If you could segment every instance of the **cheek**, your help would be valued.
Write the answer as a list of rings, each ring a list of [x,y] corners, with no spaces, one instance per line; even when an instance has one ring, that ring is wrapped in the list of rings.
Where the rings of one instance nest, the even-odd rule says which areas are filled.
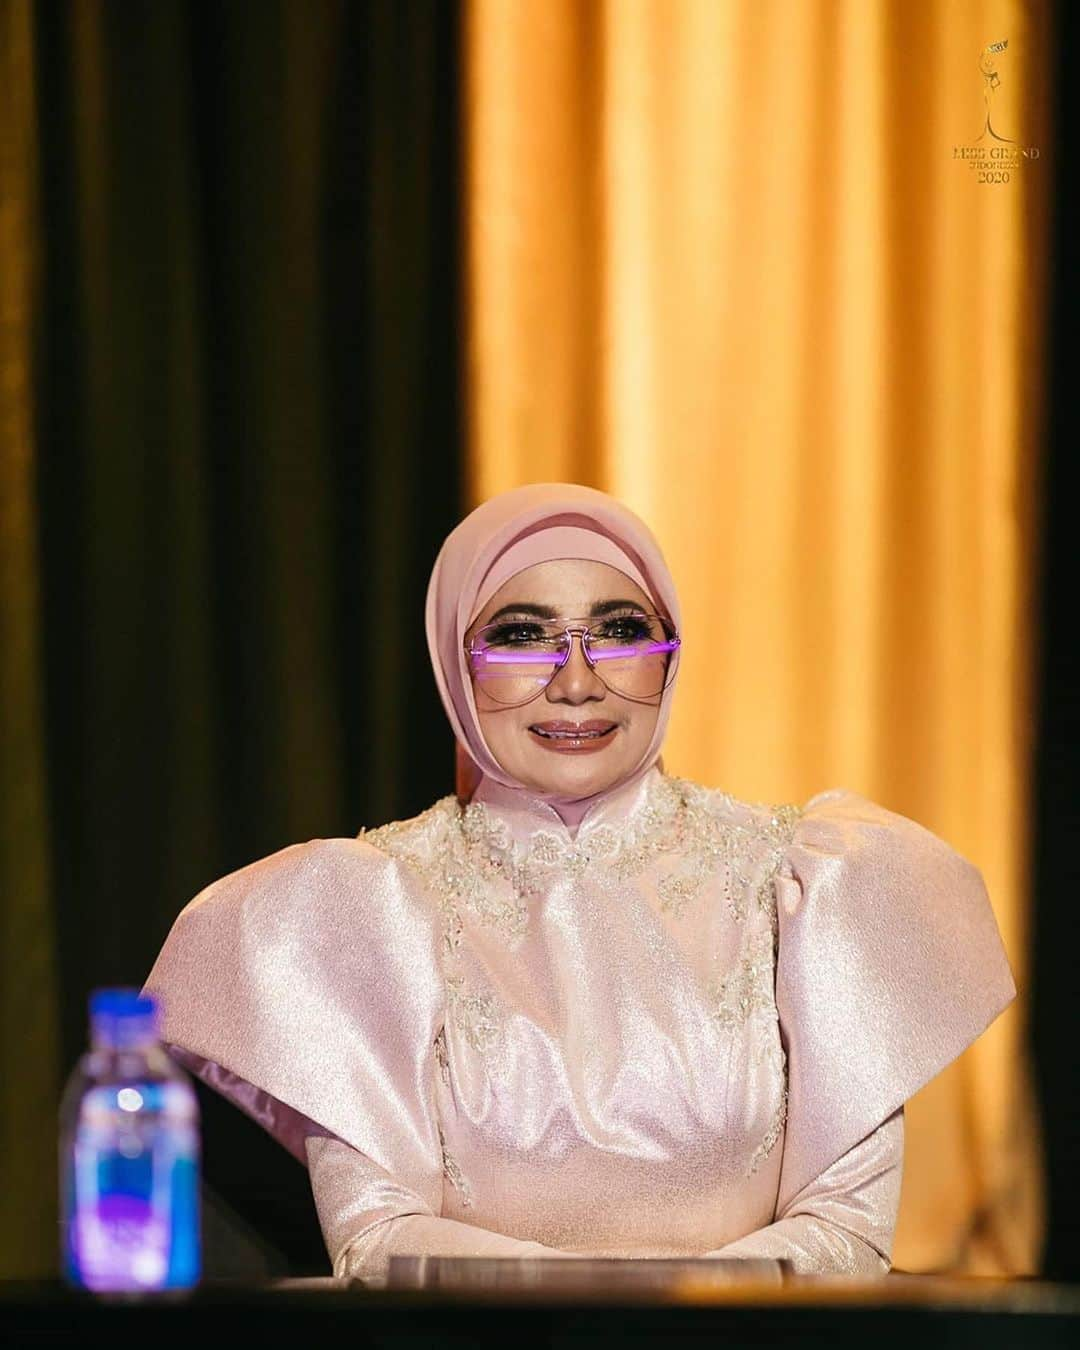
[[[657,711],[653,709],[641,709],[632,722],[632,736],[646,743],[650,739],[655,728],[658,716]]]
[[[488,745],[495,751],[513,744],[519,729],[516,723],[503,714],[486,713],[482,710],[478,710],[478,720],[481,731]]]

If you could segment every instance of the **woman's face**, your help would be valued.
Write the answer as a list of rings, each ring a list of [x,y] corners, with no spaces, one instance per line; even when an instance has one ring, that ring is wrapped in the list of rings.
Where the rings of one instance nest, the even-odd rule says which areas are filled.
[[[520,706],[504,706],[492,700],[474,676],[473,687],[481,730],[492,753],[505,772],[525,786],[573,798],[593,795],[618,782],[636,766],[652,739],[662,695],[658,693],[647,702],[622,697],[608,689],[583,656],[580,639],[575,637],[570,655],[541,693]],[[466,633],[467,641],[485,624],[515,617],[537,620],[536,612],[516,613],[515,605],[543,606],[554,617],[594,624],[632,609],[655,612],[650,599],[628,576],[610,565],[587,560],[561,559],[536,564],[510,577],[475,616]],[[554,723],[572,724],[599,723],[614,728],[598,741],[569,741],[548,739],[535,728]],[[611,602],[625,602],[625,609],[606,609]]]

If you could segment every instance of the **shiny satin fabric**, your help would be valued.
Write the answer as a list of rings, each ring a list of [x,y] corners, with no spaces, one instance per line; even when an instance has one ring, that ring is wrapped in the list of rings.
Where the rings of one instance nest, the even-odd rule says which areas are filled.
[[[395,1255],[461,1256],[514,1258],[611,1256],[645,1258],[672,1254],[666,1250],[616,1248],[608,1252],[560,1250],[430,1213],[423,1199],[399,1189],[392,1197],[383,1189],[386,1180],[364,1155],[337,1138],[311,1135],[306,1139],[311,1185],[334,1276],[377,1287],[386,1284],[390,1259]],[[889,1271],[901,1186],[903,1158],[903,1110],[902,1106],[805,1188],[770,1223],[717,1249],[676,1254],[733,1259],[784,1259],[797,1274],[857,1275],[868,1279]],[[377,1201],[391,1199],[389,1207]]]
[[[468,805],[448,796],[417,817],[346,838],[299,843],[211,884],[180,912],[144,986],[163,1001],[163,1038],[174,1052],[311,1167],[315,1197],[334,1268],[379,1267],[405,1238],[434,1253],[458,1241],[592,1255],[785,1254],[810,1270],[886,1269],[899,1192],[903,1102],[978,1036],[1016,993],[980,872],[931,832],[850,791],[832,790],[799,807],[752,804],[653,769],[589,809],[573,837],[551,804],[485,777]]]

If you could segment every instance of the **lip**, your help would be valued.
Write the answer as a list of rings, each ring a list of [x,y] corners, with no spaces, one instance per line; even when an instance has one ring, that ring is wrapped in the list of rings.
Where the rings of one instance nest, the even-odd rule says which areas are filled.
[[[617,724],[609,719],[591,719],[579,722],[564,720],[550,720],[531,725],[543,731],[558,732],[582,732],[605,731]]]
[[[529,734],[536,744],[551,752],[576,755],[598,753],[612,743],[619,724],[601,720],[592,720],[580,723],[548,722],[534,724],[529,727]],[[537,727],[543,730],[582,731],[606,731],[606,734],[590,737],[570,737],[551,739],[540,734]]]

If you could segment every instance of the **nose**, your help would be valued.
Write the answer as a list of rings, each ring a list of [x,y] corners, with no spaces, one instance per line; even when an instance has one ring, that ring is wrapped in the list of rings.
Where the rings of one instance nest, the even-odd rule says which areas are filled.
[[[582,631],[570,630],[571,649],[564,664],[556,671],[545,691],[549,701],[577,704],[593,699],[603,699],[606,693],[606,686],[585,657]]]

